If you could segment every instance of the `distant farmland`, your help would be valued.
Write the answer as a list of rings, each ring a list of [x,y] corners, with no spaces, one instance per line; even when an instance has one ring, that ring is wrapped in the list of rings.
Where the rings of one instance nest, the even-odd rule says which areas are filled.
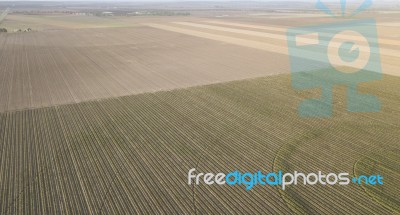
[[[334,113],[332,119],[299,118],[297,107],[304,99],[321,97],[321,89],[296,91],[292,88],[286,34],[289,27],[332,22],[332,18],[307,10],[310,14],[275,11],[247,11],[239,5],[249,4],[242,0],[229,9],[216,7],[213,3],[190,3],[198,10],[190,11],[191,16],[167,17],[104,17],[70,14],[71,7],[58,6],[46,7],[46,13],[27,8],[19,1],[0,25],[9,31],[0,35],[0,214],[310,214],[400,214],[400,83],[400,34],[398,13],[391,13],[372,11],[368,13],[377,16],[384,79],[368,83],[362,83],[357,88],[361,93],[377,95],[383,105],[380,113],[349,113],[346,109],[346,86],[334,86]],[[283,191],[277,187],[257,186],[247,192],[244,186],[191,186],[187,184],[187,172],[195,167],[198,172],[262,171],[313,172],[347,172],[355,176],[367,174],[382,174],[385,178],[385,185],[376,187],[363,185],[335,186],[292,186]],[[110,6],[98,3],[91,5],[99,11]],[[30,32],[14,31],[31,28]],[[78,1],[74,8],[82,7]],[[17,8],[23,12],[12,13]],[[25,14],[25,10],[34,12]]]
[[[197,212],[201,214],[234,212],[239,210],[246,214],[262,213],[285,214],[292,212],[302,213],[389,214],[399,212],[399,190],[386,187],[399,185],[400,159],[395,153],[399,150],[400,132],[400,95],[399,78],[386,76],[383,81],[364,86],[360,90],[377,93],[385,106],[380,114],[349,114],[344,109],[344,91],[338,88],[335,99],[335,120],[301,119],[297,117],[296,106],[302,99],[318,95],[316,91],[298,94],[290,89],[290,80],[287,74],[272,77],[178,90],[137,95],[61,106],[4,113],[0,115],[0,150],[1,154],[0,181],[1,194],[0,206],[2,214],[29,213],[47,214],[64,213],[105,213],[180,214]],[[374,168],[385,175],[388,184],[378,190],[354,185],[345,187],[297,186],[281,193],[275,187],[261,186],[247,192],[244,187],[214,186],[188,186],[186,176],[188,170],[194,167],[205,172],[260,169],[266,171],[278,170],[313,172],[317,171],[332,172],[344,171],[357,174],[366,174]]]
[[[1,12],[0,17],[0,22],[1,24],[7,15],[9,11],[9,8],[5,9],[5,10]]]
[[[0,90],[0,111],[4,111],[64,104],[110,97],[186,87],[277,74],[287,72],[288,60],[286,56],[228,45],[204,39],[200,39],[147,27],[137,27],[132,29],[118,28],[112,30],[98,29],[91,29],[73,30],[69,32],[62,31],[32,32],[0,35],[1,58],[0,71]],[[277,63],[261,66],[266,59],[276,59]]]
[[[119,96],[189,87],[193,86],[281,74],[290,72],[285,37],[285,27],[271,26],[265,27],[259,24],[248,24],[225,21],[213,21],[205,18],[204,22],[191,18],[181,18],[192,20],[191,22],[176,22],[175,17],[173,22],[166,21],[154,23],[155,19],[140,19],[135,27],[109,28],[97,28],[69,29],[7,34],[0,35],[0,48],[5,51],[1,52],[0,78],[0,111],[8,111],[59,105]],[[380,39],[383,72],[387,74],[399,75],[400,63],[397,58],[400,54],[400,42],[387,36]],[[63,21],[61,27],[66,25]]]

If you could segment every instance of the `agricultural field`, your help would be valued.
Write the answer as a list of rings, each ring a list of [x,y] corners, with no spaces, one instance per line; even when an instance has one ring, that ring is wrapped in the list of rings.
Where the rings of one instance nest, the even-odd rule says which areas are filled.
[[[64,104],[110,97],[186,87],[283,73],[288,64],[287,57],[245,47],[238,47],[218,41],[194,38],[186,35],[162,30],[143,25],[134,28],[94,29],[82,29],[67,31],[50,31],[7,34],[0,35],[1,49],[5,50],[1,56],[2,81],[0,95],[2,102],[0,106],[0,110],[5,111]],[[266,59],[275,59],[277,63],[271,63],[261,66]]]
[[[377,9],[365,12],[360,18],[376,18],[383,75],[382,80],[359,84],[358,91],[377,96],[383,105],[380,113],[351,113],[346,110],[347,98],[346,86],[336,86],[333,91],[334,112],[331,118],[300,118],[297,107],[306,98],[319,98],[321,89],[297,91],[292,88],[287,35],[288,29],[292,27],[330,23],[340,19],[333,19],[312,9],[313,5],[294,3],[289,9],[277,2],[200,3],[164,3],[143,5],[139,3],[120,3],[119,7],[112,7],[107,3],[48,3],[0,2],[0,27],[9,30],[0,36],[0,214],[330,214],[400,214],[400,27],[400,19],[396,9],[381,5]],[[188,171],[193,168],[200,172],[261,171],[310,172],[350,172],[352,177],[379,173],[385,176],[385,185],[377,187],[351,184],[347,186],[291,186],[285,190],[272,186],[256,186],[247,192],[246,186],[188,185]],[[143,15],[141,11],[158,11]],[[122,15],[129,12],[135,16]],[[294,56],[303,59],[307,56]]]
[[[0,95],[1,100],[0,111],[17,110],[50,106],[140,93],[174,89],[285,73],[289,73],[288,55],[285,23],[281,26],[256,22],[252,23],[232,21],[230,18],[220,19],[184,17],[158,18],[95,18],[93,19],[105,19],[111,22],[117,20],[133,24],[129,27],[98,27],[91,25],[87,28],[75,25],[71,18],[63,24],[58,23],[57,28],[39,31],[5,34],[0,34],[0,47],[3,51],[1,57],[2,80]],[[392,31],[393,27],[384,25],[378,26],[380,32],[391,31],[390,37],[380,37],[381,58],[383,73],[399,76],[400,63],[397,59],[400,54],[400,42],[396,39],[396,35],[400,36],[400,30]],[[45,24],[58,22],[57,18],[50,21]],[[77,26],[73,30],[65,26]],[[106,22],[100,22],[106,26]]]
[[[48,214],[63,213],[93,213],[188,214],[231,213],[238,211],[244,214],[264,213],[287,214],[292,212],[312,214],[316,213],[329,214],[337,213],[350,214],[394,214],[399,212],[398,207],[400,201],[397,189],[373,190],[354,185],[349,187],[297,186],[284,192],[274,187],[255,187],[251,191],[227,186],[188,186],[186,176],[187,170],[193,167],[205,172],[254,169],[269,171],[275,169],[306,171],[345,171],[361,174],[376,168],[382,169],[392,185],[399,185],[399,145],[400,99],[399,78],[385,76],[383,81],[366,85],[360,90],[377,93],[385,104],[380,114],[349,114],[341,101],[345,100],[344,89],[335,89],[335,119],[303,119],[298,117],[295,107],[302,99],[318,95],[318,90],[298,93],[290,89],[290,76],[285,74],[269,77],[162,92],[151,93],[45,108],[4,113],[0,115],[1,141],[1,164],[0,171],[1,191],[1,214],[30,213]]]

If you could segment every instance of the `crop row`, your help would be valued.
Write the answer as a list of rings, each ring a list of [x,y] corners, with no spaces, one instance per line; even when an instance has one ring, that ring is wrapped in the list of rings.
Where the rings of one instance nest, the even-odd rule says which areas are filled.
[[[385,156],[385,150],[398,148],[398,122],[400,112],[397,105],[398,91],[384,89],[389,85],[393,89],[397,80],[385,79],[385,84],[371,85],[368,90],[384,95],[380,98],[385,104],[384,110],[377,114],[362,114],[355,116],[349,114],[337,105],[340,109],[332,120],[314,119],[304,119],[297,117],[296,106],[304,97],[317,96],[319,92],[298,93],[290,89],[289,75],[279,76],[164,92],[152,93],[53,107],[4,113],[0,114],[0,190],[0,214],[31,213],[45,214],[68,213],[90,213],[94,214],[127,213],[153,214],[222,213],[258,213],[287,214],[293,211],[326,214],[339,213],[388,213],[392,211],[369,196],[362,187],[350,185],[345,187],[335,186],[290,187],[286,193],[276,187],[258,186],[247,192],[244,187],[187,185],[187,171],[194,167],[199,172],[262,171],[266,172],[279,170],[313,172],[353,172],[353,164],[365,156]],[[399,163],[396,156],[386,157],[385,165]],[[398,190],[384,188],[387,196],[398,196]],[[388,176],[392,185],[398,183],[394,176]],[[398,167],[388,167],[398,175]],[[339,93],[337,99],[342,100],[346,97]]]

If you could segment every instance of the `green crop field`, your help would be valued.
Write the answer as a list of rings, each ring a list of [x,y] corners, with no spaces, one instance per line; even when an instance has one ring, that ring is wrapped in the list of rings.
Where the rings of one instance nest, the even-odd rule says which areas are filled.
[[[400,113],[400,78],[386,75],[383,80],[360,86],[360,90],[378,95],[383,105],[381,113],[349,114],[345,109],[345,89],[340,87],[335,89],[335,106],[334,117],[329,119],[304,119],[298,117],[296,106],[305,98],[318,97],[318,90],[298,92],[291,89],[289,74],[161,92],[149,93],[43,108],[0,113],[0,214],[55,214],[59,213],[102,214],[120,213],[163,214],[187,214],[191,213],[208,214],[230,213],[257,214],[287,214],[294,212],[301,214],[393,214],[400,213],[399,167]],[[278,170],[312,172],[318,171],[333,172],[345,171],[355,174],[382,173],[388,182],[379,188],[367,186],[293,186],[282,192],[279,187],[258,186],[247,192],[244,187],[187,185],[187,171],[193,167],[204,172],[243,170],[248,171],[255,170],[274,171]]]

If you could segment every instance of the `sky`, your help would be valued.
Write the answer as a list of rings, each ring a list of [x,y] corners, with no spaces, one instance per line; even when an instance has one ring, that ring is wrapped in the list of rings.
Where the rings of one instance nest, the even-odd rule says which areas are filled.
[[[51,2],[64,1],[62,2],[69,1],[78,1],[83,2],[87,1],[94,2],[96,1],[101,2],[188,2],[193,1],[202,2],[200,1],[209,2],[227,2],[232,1],[230,2],[241,1],[247,1],[245,0],[0,0],[0,2],[25,1],[46,1]],[[291,2],[317,2],[317,0],[251,0],[249,1],[266,2],[280,1],[282,2],[286,1]],[[387,2],[394,3],[400,3],[400,0],[374,0],[373,2],[376,4],[385,3],[389,3]],[[320,1],[327,2],[340,2],[340,0],[322,0]],[[350,3],[359,2],[364,0],[346,0]]]
[[[245,0],[16,0],[19,1],[84,1],[104,1],[113,2],[111,1],[120,2],[156,2],[165,1],[176,2],[195,1],[199,1],[197,2],[206,1],[222,2],[233,1],[247,1]],[[264,2],[279,1],[289,1],[294,2],[292,1],[303,2],[315,2],[315,0],[249,0],[252,1]],[[0,2],[5,1],[16,1],[14,0],[0,0]],[[332,2],[337,0],[324,0]]]

